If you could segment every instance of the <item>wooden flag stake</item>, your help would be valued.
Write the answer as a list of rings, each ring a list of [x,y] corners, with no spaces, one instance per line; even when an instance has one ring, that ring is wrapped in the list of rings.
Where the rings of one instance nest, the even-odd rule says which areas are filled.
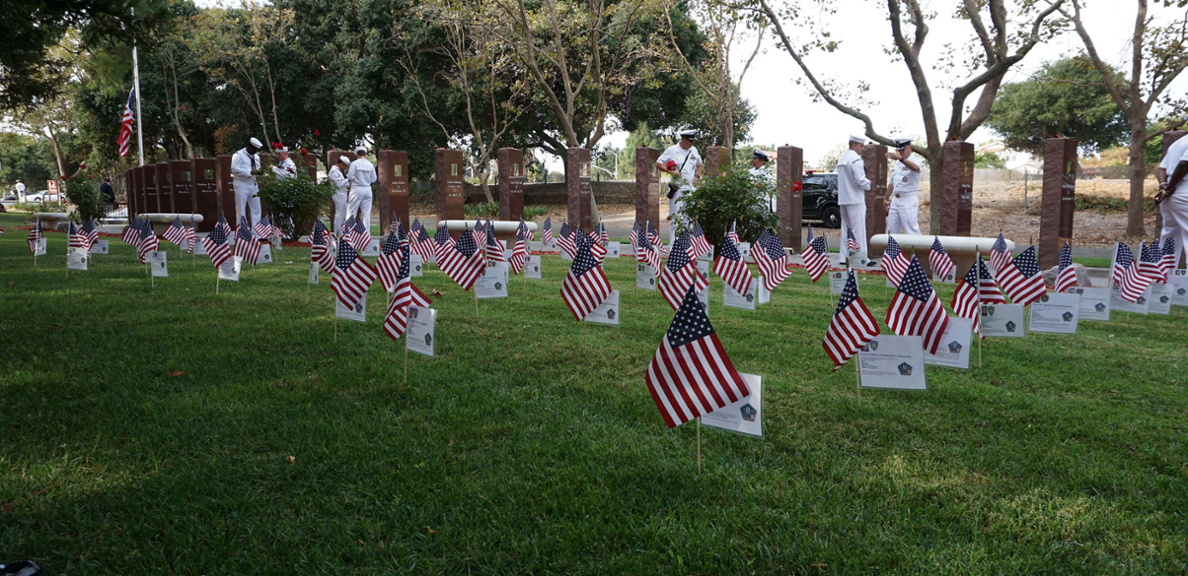
[[[701,444],[700,425],[701,419],[699,416],[696,420],[697,458],[697,469],[699,475],[702,471],[701,462]]]
[[[408,342],[407,331],[407,327],[405,335],[406,344],[404,358],[404,384],[407,385],[408,365],[408,350],[407,346]]]
[[[1026,313],[1026,317],[1024,331],[1025,329],[1024,344],[1024,350],[1025,354],[1028,353],[1028,342],[1026,337],[1030,328],[1029,323],[1031,312],[1030,303],[1025,308]]]
[[[472,285],[474,300],[475,304],[476,318],[479,317],[479,308],[477,294],[477,286]]]
[[[860,360],[858,360],[856,355],[855,370],[857,395],[858,409],[861,410],[861,389],[860,366]]]
[[[219,288],[221,280],[221,276],[216,276],[216,294],[220,293],[219,292]]]

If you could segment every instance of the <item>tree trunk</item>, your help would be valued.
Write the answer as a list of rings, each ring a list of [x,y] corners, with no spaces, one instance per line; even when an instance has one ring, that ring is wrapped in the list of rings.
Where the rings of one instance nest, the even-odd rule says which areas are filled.
[[[1128,236],[1145,236],[1144,215],[1144,184],[1146,173],[1146,168],[1144,156],[1144,147],[1146,139],[1146,128],[1144,123],[1139,129],[1132,126],[1130,145],[1130,189],[1128,215],[1126,232]]]
[[[489,183],[491,170],[487,167],[480,170],[476,170],[481,188],[486,198],[488,203],[495,203],[496,201],[492,194]]]
[[[929,214],[930,227],[929,232],[934,235],[939,233],[941,229],[940,221],[941,217],[941,206],[940,197],[943,184],[943,146],[938,146],[935,152],[929,150],[929,154],[926,156],[929,170],[930,199]]]

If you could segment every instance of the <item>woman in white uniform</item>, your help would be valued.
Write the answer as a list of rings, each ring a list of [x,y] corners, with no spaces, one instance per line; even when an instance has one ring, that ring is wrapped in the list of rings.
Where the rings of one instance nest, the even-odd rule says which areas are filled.
[[[884,206],[888,213],[887,226],[887,234],[921,235],[918,223],[920,166],[913,157],[911,140],[900,139],[893,141],[898,151],[888,154],[888,158],[896,161],[891,172]]]
[[[335,163],[328,172],[328,180],[335,186],[335,192],[332,198],[334,209],[333,232],[338,233],[346,217],[350,185],[350,181],[346,178],[345,171],[350,165],[349,158],[344,154],[339,156]]]

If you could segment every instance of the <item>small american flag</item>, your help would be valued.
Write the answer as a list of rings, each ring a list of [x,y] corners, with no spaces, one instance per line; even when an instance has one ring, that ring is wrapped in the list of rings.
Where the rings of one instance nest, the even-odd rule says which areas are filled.
[[[193,254],[197,238],[197,237],[193,215],[191,215],[189,225],[186,229],[186,244],[185,249],[187,253]]]
[[[664,246],[657,229],[650,224],[650,221],[646,221],[646,232],[651,243],[659,253],[664,251],[663,245]]]
[[[1011,256],[1008,250],[1006,242],[1001,232],[992,246],[990,261],[996,275],[1000,274],[1007,264],[1011,262]]]
[[[486,237],[486,243],[485,248],[488,265],[495,263],[506,263],[506,258],[503,246],[494,233],[493,228],[489,228]]]
[[[1046,287],[1036,257],[1035,246],[1030,246],[997,272],[997,277],[1000,286],[1013,303],[1026,306],[1040,299],[1046,292]]]
[[[1064,293],[1070,288],[1078,285],[1077,275],[1072,263],[1070,245],[1067,241],[1063,247],[1060,255],[1058,267],[1058,272],[1055,283],[1055,292],[1060,293]]]
[[[139,243],[139,219],[132,219],[126,227],[122,237],[122,241],[127,244],[133,246],[137,246]]]
[[[513,274],[519,275],[522,271],[528,255],[525,232],[527,227],[521,227],[517,229],[515,245],[508,260],[509,266]]]
[[[972,323],[973,333],[980,333],[980,303],[978,291],[979,284],[978,273],[979,266],[984,266],[979,253],[977,261],[973,263],[965,275],[957,284],[952,302],[952,309],[957,316],[970,319]]]
[[[710,253],[713,249],[706,239],[705,234],[699,223],[694,222],[690,236],[691,254],[694,259],[698,259],[704,255]]]
[[[454,246],[455,242],[450,233],[447,225],[444,225],[437,230],[433,238],[434,244],[434,257],[440,268],[441,260],[448,250]]]
[[[854,234],[853,229],[847,227],[847,249],[856,252],[860,251],[861,247],[856,238]]]
[[[997,282],[983,259],[979,253],[978,260],[979,275],[978,284],[980,293],[979,297],[982,304],[1005,304],[1006,300],[998,286]]]
[[[223,229],[225,235],[230,238],[232,234],[232,230],[228,223],[223,215],[220,215],[220,218],[216,226]]]
[[[311,236],[311,260],[317,264],[324,271],[329,272],[333,272],[334,260],[330,243],[330,233],[320,219],[315,222],[313,234]]]
[[[661,272],[658,282],[659,289],[665,299],[674,310],[678,309],[687,291],[692,287],[698,293],[708,288],[708,280],[702,276],[691,258],[689,241],[687,233],[682,233],[673,244],[667,261]]]
[[[403,245],[398,250],[397,258],[400,262],[393,291],[393,297],[389,305],[383,325],[384,332],[393,340],[397,340],[406,332],[410,306],[429,307],[432,302],[412,284],[410,270],[411,250],[409,245]]]
[[[483,247],[486,245],[487,231],[485,225],[477,219],[476,220],[472,232],[477,246]]]
[[[332,276],[331,287],[335,293],[337,299],[344,307],[353,309],[374,282],[378,275],[374,267],[369,264],[358,254],[349,241],[340,243]]]
[[[361,219],[355,219],[352,227],[347,236],[348,241],[358,248],[356,250],[366,250],[370,244],[372,239],[369,228]]]
[[[638,259],[639,232],[640,228],[638,221],[634,221],[631,231],[629,235],[629,239],[633,255],[634,253]]]
[[[465,291],[469,291],[471,287],[486,268],[483,253],[476,245],[474,235],[467,229],[461,236],[459,241],[443,251],[437,260],[439,268]]]
[[[433,258],[435,245],[422,224],[418,220],[414,220],[411,230],[411,248],[412,252],[420,256],[426,262]]]
[[[87,251],[89,252],[99,239],[99,227],[94,219],[92,219],[83,224],[83,232],[87,238]]]
[[[1120,287],[1122,297],[1131,302],[1136,302],[1153,282],[1153,278],[1140,273],[1139,266],[1134,260],[1132,251],[1126,244],[1118,242],[1112,273],[1112,278]]]
[[[263,240],[267,240],[273,233],[273,227],[268,216],[266,215],[256,222],[252,229],[256,236]]]
[[[553,237],[552,226],[551,221],[551,217],[545,219],[543,226],[542,237],[542,245],[547,246],[552,241]]]
[[[213,265],[217,268],[221,266],[232,255],[228,242],[228,236],[222,226],[216,226],[202,241],[205,250],[209,256]]]
[[[181,248],[186,241],[187,236],[186,231],[181,221],[180,216],[175,218],[174,222],[169,225],[166,229],[162,236],[166,240]]]
[[[1162,274],[1165,279],[1168,277],[1172,269],[1176,266],[1177,262],[1178,252],[1176,248],[1176,239],[1173,237],[1168,237],[1163,243],[1161,251],[1162,255],[1160,265]]]
[[[81,227],[75,226],[74,222],[69,222],[68,233],[68,248],[77,248],[85,250],[87,247],[87,240],[86,236],[82,231]]]
[[[835,370],[843,365],[856,353],[881,332],[876,320],[859,296],[856,275],[851,269],[847,276],[847,280],[839,299],[836,309],[823,340],[823,348],[835,365]]]
[[[558,245],[572,260],[576,255],[577,247],[574,236],[575,233],[569,225],[568,222],[564,222],[561,227],[557,240]]]
[[[38,241],[42,239],[43,235],[40,220],[37,220],[34,227],[30,231],[27,237],[27,243],[31,254],[36,252],[36,248]]]
[[[955,272],[955,266],[947,253],[941,244],[938,237],[934,235],[934,241],[930,249],[929,256],[929,262],[933,275],[933,280],[943,281],[950,280]]]
[[[819,236],[814,238],[806,245],[801,254],[806,270],[815,284],[828,269],[830,264],[827,240],[824,236]]]
[[[584,245],[588,247],[597,265],[601,266],[604,262],[607,251],[606,247],[597,239],[597,235],[593,234],[586,236],[580,228],[573,236],[575,244],[575,256],[576,254],[576,249]]]
[[[1158,242],[1149,245],[1145,243],[1141,244],[1140,251],[1139,272],[1151,278],[1154,283],[1161,283],[1166,281],[1161,265],[1162,257]]]
[[[130,150],[130,146],[134,121],[133,110],[135,99],[135,86],[130,91],[123,113],[120,132],[117,142],[120,157],[127,156]]]
[[[661,268],[661,258],[659,253],[653,245],[647,234],[641,234],[639,237],[639,243],[636,255],[637,262],[645,263],[651,266],[655,271],[659,272]]]
[[[732,222],[731,228],[727,233],[727,235],[733,243],[738,244],[740,243],[740,238],[737,233],[736,228],[736,222]]]
[[[247,223],[246,217],[241,219],[241,223],[237,230],[234,249],[234,255],[241,258],[245,265],[256,265],[258,262],[258,258],[260,250],[260,243],[255,237],[253,230]]]
[[[731,238],[728,232],[719,247],[714,262],[714,271],[725,283],[733,288],[738,293],[744,296],[749,293],[753,280],[753,276],[743,259],[737,245]]]
[[[706,312],[691,286],[681,299],[672,323],[664,336],[647,370],[646,381],[649,391],[667,426],[671,428],[721,408],[749,395],[751,391],[736,370],[718,339]],[[673,252],[683,252],[674,247]]]
[[[882,258],[879,263],[891,283],[897,286],[901,283],[903,277],[911,261],[902,251],[901,247],[893,237],[889,236],[887,245]]]
[[[599,222],[593,231],[596,235],[598,242],[605,247],[609,240],[609,236],[605,226],[603,222]]]
[[[381,248],[381,253],[376,262],[376,268],[385,291],[390,292],[395,291],[400,268],[403,264],[404,253],[399,236],[403,230],[398,223],[396,228],[390,232]]]
[[[889,328],[898,335],[917,335],[923,337],[923,348],[931,354],[935,354],[949,322],[948,315],[932,287],[919,262],[913,255],[888,311],[886,322]]]
[[[612,291],[608,280],[601,266],[599,266],[591,252],[591,244],[583,243],[578,249],[569,271],[563,281],[560,291],[562,298],[577,320],[581,320],[603,303]]]
[[[521,219],[517,228],[518,232],[522,230],[525,242],[535,241],[535,233],[529,228],[525,222]]]
[[[791,274],[787,267],[787,255],[778,237],[765,229],[755,244],[757,249],[752,249],[751,254],[760,270],[764,280],[764,286],[769,292],[774,290],[779,284]]]
[[[149,255],[152,252],[158,250],[159,246],[159,241],[153,230],[151,225],[147,220],[143,220],[141,226],[139,248],[139,253],[141,264],[147,264]]]

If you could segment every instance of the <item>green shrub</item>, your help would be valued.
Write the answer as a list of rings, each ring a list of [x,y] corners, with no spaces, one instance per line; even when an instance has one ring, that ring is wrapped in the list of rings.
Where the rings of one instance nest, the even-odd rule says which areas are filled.
[[[684,226],[699,222],[709,242],[716,246],[722,239],[733,223],[737,223],[737,231],[741,240],[752,242],[767,228],[775,229],[778,225],[778,218],[770,208],[770,200],[776,193],[773,182],[769,179],[753,177],[745,170],[733,170],[721,176],[699,180],[697,190],[684,195],[684,212],[688,221],[678,224],[678,231],[684,231]]]
[[[106,206],[98,190],[91,179],[85,178],[78,178],[63,183],[65,198],[76,207],[70,212],[71,218],[80,222],[104,217]]]
[[[273,223],[280,228],[286,239],[295,239],[307,229],[327,205],[335,189],[330,182],[315,183],[302,173],[294,178],[278,178],[270,174],[265,174],[259,178],[259,197],[266,203]]]
[[[8,207],[9,210],[23,212],[68,212],[66,204],[59,202],[27,202],[14,204]]]
[[[1129,209],[1129,201],[1125,198],[1112,197],[1078,193],[1075,197],[1075,210],[1091,210],[1101,215],[1109,213],[1126,213]],[[1143,211],[1147,214],[1154,214],[1156,210],[1152,197],[1144,198]]]

